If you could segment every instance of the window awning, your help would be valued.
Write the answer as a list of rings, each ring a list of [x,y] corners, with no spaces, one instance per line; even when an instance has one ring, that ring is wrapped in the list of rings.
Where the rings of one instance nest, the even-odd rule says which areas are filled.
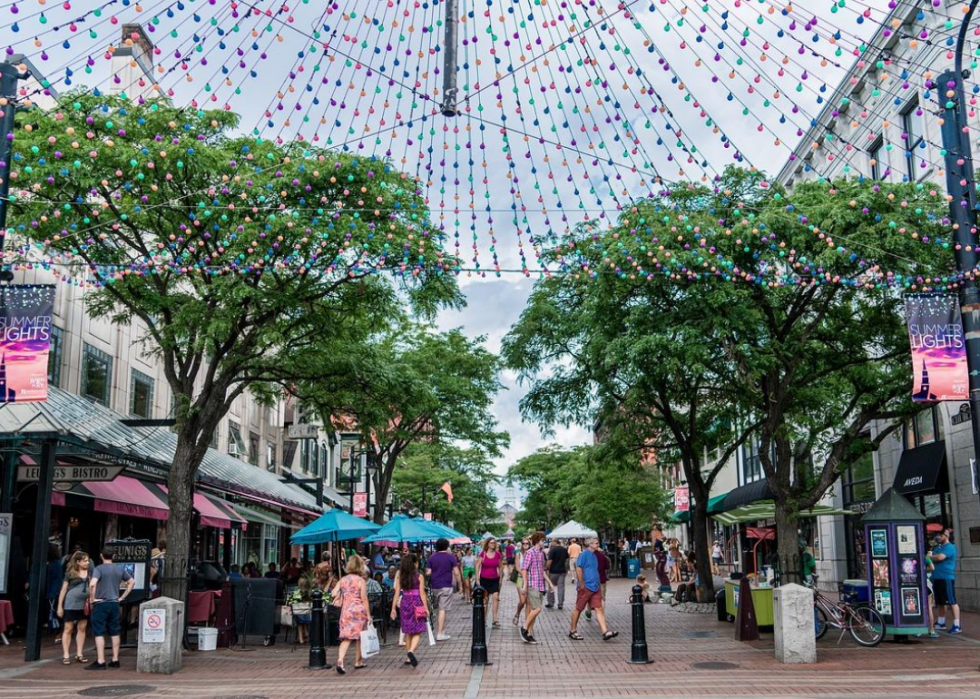
[[[169,517],[169,508],[165,500],[156,494],[144,483],[138,479],[126,476],[118,476],[113,481],[103,482],[84,482],[73,487],[67,493],[53,492],[52,503],[58,505],[65,505],[65,494],[94,498],[95,511],[166,521]]]
[[[290,526],[288,524],[270,513],[263,512],[241,505],[232,505],[237,512],[249,522],[257,524],[266,524],[282,528]]]
[[[689,510],[675,511],[669,518],[668,523],[673,524],[681,524],[688,523],[691,519],[691,513],[693,509],[693,501]],[[708,499],[708,514],[711,515],[717,512],[721,512],[728,493],[724,493]]]
[[[949,492],[949,484],[945,444],[944,440],[904,451],[900,458],[893,486],[895,490],[904,495]]]
[[[763,479],[738,487],[726,494],[721,511],[727,512],[732,510],[764,500],[773,500],[773,495],[770,490],[769,485],[767,480]]]
[[[764,500],[745,506],[712,515],[713,520],[724,525],[732,525],[741,523],[775,519],[775,503],[771,500]],[[809,518],[824,516],[845,515],[854,514],[850,511],[838,509],[828,505],[817,504],[813,508],[798,513],[798,517]]]
[[[200,525],[222,529],[229,529],[233,527],[239,527],[243,530],[247,528],[247,520],[235,511],[234,507],[230,504],[213,495],[195,490],[193,497],[193,509],[198,513]],[[165,485],[154,485],[150,487],[159,489],[163,497],[169,497],[169,491]]]

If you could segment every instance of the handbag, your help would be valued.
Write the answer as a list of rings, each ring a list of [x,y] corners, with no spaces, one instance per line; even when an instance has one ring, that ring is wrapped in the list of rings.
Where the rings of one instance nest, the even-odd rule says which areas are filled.
[[[91,615],[91,603],[90,599],[86,598],[83,605],[83,615],[87,617]]]
[[[519,576],[519,574],[516,568],[511,572],[511,573],[509,577],[510,582],[513,583],[517,583]]]
[[[360,633],[361,656],[365,658],[376,656],[380,651],[380,645],[377,630],[372,624]]]
[[[423,604],[418,606],[414,607],[414,616],[416,620],[424,620],[428,619],[428,612],[427,608]]]

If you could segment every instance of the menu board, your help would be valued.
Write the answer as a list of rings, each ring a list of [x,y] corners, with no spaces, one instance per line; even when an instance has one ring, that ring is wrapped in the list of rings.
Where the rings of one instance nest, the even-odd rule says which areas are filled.
[[[134,587],[129,600],[136,601],[147,598],[149,594],[150,561],[151,547],[149,540],[124,539],[107,542],[105,547],[113,551],[113,563],[121,566],[131,575],[135,582]]]

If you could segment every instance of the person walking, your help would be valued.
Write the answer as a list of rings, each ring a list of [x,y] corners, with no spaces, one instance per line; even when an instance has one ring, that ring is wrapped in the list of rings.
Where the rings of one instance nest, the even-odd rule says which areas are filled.
[[[512,571],[516,569],[515,566],[517,562],[517,548],[515,545],[513,540],[507,540],[504,547],[505,562],[504,575],[507,579],[512,575]]]
[[[121,624],[120,605],[132,591],[135,581],[128,571],[121,566],[113,563],[113,550],[104,548],[100,554],[101,564],[95,568],[90,577],[89,590],[91,609],[91,624],[96,643],[97,659],[85,668],[89,670],[103,670],[107,667],[120,668],[119,657]],[[112,660],[107,663],[105,657],[105,635],[108,631],[111,640]],[[125,592],[120,596],[119,592],[122,583],[126,583]]]
[[[523,539],[521,543],[520,549],[515,558],[515,565],[511,574],[511,578],[517,587],[519,601],[515,615],[512,622],[515,626],[520,626],[520,616],[526,605],[526,600],[525,587],[522,574],[523,568],[523,558],[526,553],[531,547],[531,543],[529,539]]]
[[[577,576],[576,572],[577,560],[582,551],[582,547],[579,544],[577,538],[571,538],[570,543],[567,550],[569,555],[570,570],[573,580],[573,584],[577,584]]]
[[[548,576],[552,585],[548,592],[546,608],[554,608],[556,593],[557,591],[557,606],[559,610],[563,609],[565,594],[565,589],[569,558],[568,549],[562,545],[560,541],[552,542],[547,556],[548,566]]]
[[[586,547],[578,557],[577,565],[575,570],[577,578],[577,588],[576,605],[571,617],[570,631],[568,635],[571,640],[583,640],[582,636],[577,633],[577,623],[582,612],[588,607],[595,612],[602,634],[602,638],[607,641],[618,636],[618,632],[610,631],[607,627],[603,608],[598,559],[595,552],[598,548],[598,539],[590,537],[586,541]]]
[[[415,652],[418,647],[422,634],[426,632],[429,613],[429,602],[423,577],[419,570],[417,556],[411,552],[402,557],[399,573],[395,586],[391,609],[391,619],[393,620],[400,615],[401,623],[401,630],[404,635],[407,658],[405,664],[417,668],[418,662]]]
[[[485,607],[489,609],[492,598],[492,627],[500,628],[499,619],[499,602],[500,582],[504,565],[504,558],[501,552],[497,541],[491,538],[484,542],[482,551],[477,558],[477,568],[476,573],[480,586],[484,588],[486,594],[484,602]]]
[[[723,553],[720,541],[716,540],[713,543],[711,556],[712,558],[712,571],[714,575],[721,575],[721,566],[723,563]]]
[[[471,601],[472,597],[472,589],[476,568],[476,555],[468,547],[461,558],[462,574],[462,589],[464,597],[467,602]]]
[[[456,556],[449,552],[449,541],[445,538],[441,538],[436,541],[436,553],[430,556],[426,564],[426,574],[429,578],[432,595],[437,607],[436,641],[450,641],[450,636],[445,633],[445,626],[446,616],[452,605],[454,592],[454,581],[462,590],[462,580]]]
[[[545,536],[543,532],[537,531],[530,536],[530,548],[523,554],[521,566],[527,610],[526,620],[521,629],[521,638],[526,643],[534,645],[538,643],[533,634],[533,629],[536,618],[541,613],[544,595],[549,588],[552,594],[555,587],[545,573],[545,561],[542,547]]]
[[[603,602],[605,601],[606,597],[608,577],[611,566],[611,562],[601,547],[596,549],[595,554],[597,558],[602,598]]]
[[[80,550],[72,554],[66,566],[66,571],[57,603],[57,614],[64,624],[62,635],[63,665],[72,665],[71,650],[72,633],[77,631],[75,640],[77,650],[74,661],[82,664],[90,662],[84,656],[84,651],[88,621],[85,610],[88,594],[90,559],[86,553]]]
[[[936,617],[935,628],[946,629],[946,609],[950,611],[953,618],[952,625],[949,629],[949,634],[958,634],[962,632],[960,621],[960,609],[956,599],[955,590],[955,566],[957,558],[957,550],[954,544],[950,541],[949,530],[945,529],[935,538],[935,545],[930,555],[934,568],[932,579],[936,606],[939,610]]]
[[[364,667],[360,644],[360,635],[371,623],[370,607],[365,579],[366,565],[362,557],[355,555],[349,558],[345,567],[345,574],[333,589],[332,598],[341,600],[341,607],[339,624],[340,642],[336,667],[338,674],[346,674],[344,663],[345,657],[351,643],[355,643],[355,670]]]

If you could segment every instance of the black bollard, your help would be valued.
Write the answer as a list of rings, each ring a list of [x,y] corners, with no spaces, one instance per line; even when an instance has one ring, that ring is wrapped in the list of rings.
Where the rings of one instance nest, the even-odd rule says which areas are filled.
[[[470,666],[484,666],[493,665],[488,660],[488,650],[486,640],[486,620],[484,606],[485,589],[478,585],[473,589],[473,627]]]
[[[328,669],[332,667],[326,663],[326,650],[323,645],[324,623],[323,591],[317,585],[311,594],[312,604],[312,615],[310,631],[309,669]]]
[[[635,585],[632,589],[631,603],[632,607],[632,639],[630,664],[648,664],[652,662],[649,658],[646,638],[643,596],[643,588],[639,585]]]

